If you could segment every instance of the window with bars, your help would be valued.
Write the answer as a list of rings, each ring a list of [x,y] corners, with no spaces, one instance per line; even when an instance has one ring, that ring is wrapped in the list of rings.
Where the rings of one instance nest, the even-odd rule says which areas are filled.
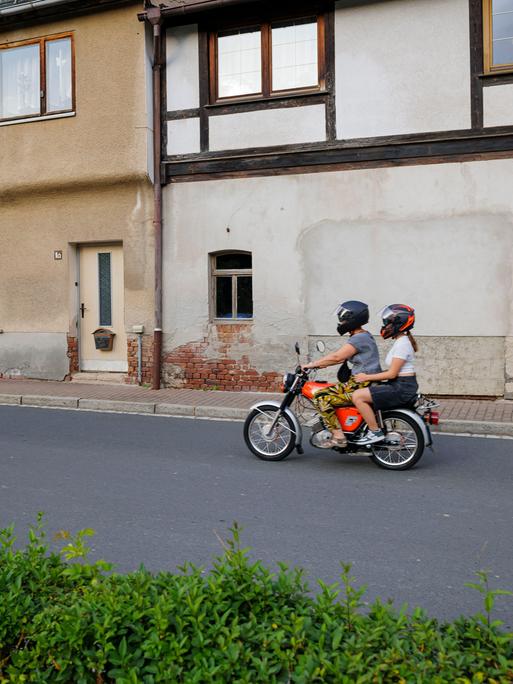
[[[513,71],[513,0],[483,0],[484,51],[484,73],[490,73],[508,71]]]
[[[74,111],[74,89],[73,42],[71,33],[0,45],[0,121],[34,118]]]
[[[210,255],[211,265],[211,301],[212,319],[217,320],[249,320],[253,318],[252,260],[252,255],[248,252],[225,252]]]
[[[322,15],[288,20],[262,22],[256,25],[217,31],[210,34],[210,97],[211,103],[256,97],[270,97],[291,92],[307,93],[323,90],[325,86],[325,62],[324,19]]]

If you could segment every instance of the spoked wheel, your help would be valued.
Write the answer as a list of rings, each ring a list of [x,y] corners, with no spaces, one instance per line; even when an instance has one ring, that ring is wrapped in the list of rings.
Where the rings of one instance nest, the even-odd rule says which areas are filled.
[[[293,422],[287,414],[282,414],[271,431],[272,425],[278,411],[278,407],[270,405],[262,405],[250,412],[244,424],[244,437],[247,447],[259,458],[266,461],[279,461],[285,459],[295,447],[296,433]]]
[[[375,464],[383,468],[395,470],[405,470],[414,466],[420,459],[423,453],[425,445],[424,435],[416,422],[408,416],[398,412],[390,411],[383,415],[386,437],[384,441],[373,444],[370,458]]]

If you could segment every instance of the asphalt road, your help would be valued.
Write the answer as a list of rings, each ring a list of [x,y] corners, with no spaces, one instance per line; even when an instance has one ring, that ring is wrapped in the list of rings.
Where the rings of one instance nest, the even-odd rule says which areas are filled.
[[[358,584],[368,584],[367,600],[379,596],[424,607],[429,614],[444,619],[481,610],[479,594],[463,585],[480,569],[489,569],[492,586],[513,590],[513,440],[435,436],[435,453],[428,451],[415,469],[399,473],[379,469],[365,457],[340,455],[307,447],[303,456],[292,455],[281,463],[263,463],[248,452],[242,438],[242,424],[236,423],[0,406],[0,527],[13,522],[21,539],[39,511],[45,511],[49,536],[59,529],[74,531],[88,526],[96,530],[92,558],[104,558],[116,564],[119,571],[131,571],[142,563],[152,570],[173,569],[187,560],[205,566],[222,550],[215,532],[224,537],[234,519],[243,527],[243,543],[252,548],[252,554],[274,567],[277,560],[306,568],[312,588],[318,577],[329,583],[338,580],[340,561],[351,562]],[[494,615],[513,629],[513,599],[499,599]]]

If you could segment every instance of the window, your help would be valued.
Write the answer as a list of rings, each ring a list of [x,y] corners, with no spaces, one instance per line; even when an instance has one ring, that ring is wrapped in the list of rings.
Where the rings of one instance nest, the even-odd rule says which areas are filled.
[[[43,116],[74,111],[73,66],[73,45],[71,35],[60,35],[0,46],[0,120],[18,119]]]
[[[252,254],[247,252],[231,252],[211,255],[212,293],[212,310],[214,319],[230,320],[253,319],[252,269]]]
[[[513,71],[513,0],[483,0],[484,36],[484,69],[486,73],[505,71]]]
[[[99,326],[112,326],[112,296],[111,273],[111,252],[101,253],[98,253],[98,273],[99,295]]]
[[[275,96],[292,91],[301,92],[319,91],[324,88],[324,17],[311,17],[287,21],[267,22],[255,26],[215,32],[210,35],[210,95],[211,103],[233,99]]]

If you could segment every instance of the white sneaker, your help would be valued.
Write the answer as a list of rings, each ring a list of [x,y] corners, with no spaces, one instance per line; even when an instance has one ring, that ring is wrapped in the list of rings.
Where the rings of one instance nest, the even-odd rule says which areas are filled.
[[[356,444],[361,445],[368,445],[382,441],[385,439],[385,435],[381,429],[374,431],[369,429],[364,437],[356,441]]]

